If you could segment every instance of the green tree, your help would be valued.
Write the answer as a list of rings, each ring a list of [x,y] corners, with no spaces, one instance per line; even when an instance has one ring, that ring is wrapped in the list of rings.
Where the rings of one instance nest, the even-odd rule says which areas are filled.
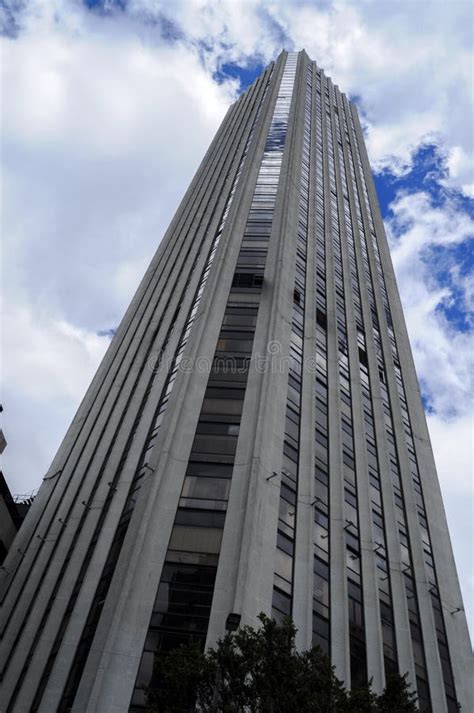
[[[147,698],[147,710],[163,713],[178,713],[194,711],[198,691],[205,691],[208,684],[212,692],[213,676],[214,672],[209,660],[196,643],[192,643],[188,645],[182,645],[168,653],[157,655],[154,663],[153,680],[146,692]]]
[[[191,713],[195,711],[206,713],[416,713],[415,695],[409,691],[405,678],[391,677],[383,694],[378,696],[371,691],[369,686],[348,692],[337,678],[326,654],[318,647],[302,652],[297,651],[295,645],[296,629],[289,618],[281,626],[261,613],[260,618],[261,626],[257,629],[247,626],[228,634],[206,653],[201,652],[196,644],[181,646],[167,654],[161,654],[156,657],[153,681],[147,692],[148,713]]]
[[[378,698],[376,711],[379,713],[393,713],[394,710],[398,713],[410,713],[417,709],[416,702],[417,698],[415,693],[409,691],[409,685],[406,679],[406,674],[402,677],[393,675],[388,678],[385,690],[382,695]]]

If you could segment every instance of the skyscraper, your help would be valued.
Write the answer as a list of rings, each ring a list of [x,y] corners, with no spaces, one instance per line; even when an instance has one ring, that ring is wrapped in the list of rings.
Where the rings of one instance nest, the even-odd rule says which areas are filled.
[[[425,712],[470,711],[470,645],[444,512],[418,386],[385,236],[356,109],[305,53],[282,53],[228,111],[160,246],[65,437],[2,571],[2,711],[117,713],[144,710],[155,655],[191,638],[209,646],[223,634],[229,614],[255,625],[259,613],[293,616],[301,649],[319,643],[330,655],[339,677],[354,687],[372,677],[374,689],[380,692],[390,671],[408,672]]]

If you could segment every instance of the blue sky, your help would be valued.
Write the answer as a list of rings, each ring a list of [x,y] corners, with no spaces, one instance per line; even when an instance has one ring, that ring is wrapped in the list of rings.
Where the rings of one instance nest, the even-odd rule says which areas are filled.
[[[411,193],[423,191],[430,197],[432,205],[442,209],[447,200],[452,200],[459,210],[474,218],[474,202],[472,198],[465,196],[459,191],[447,190],[443,184],[447,174],[446,157],[440,153],[436,144],[426,143],[413,152],[410,169],[402,176],[395,175],[388,169],[374,175],[375,182],[384,221],[394,220],[394,213],[391,207],[400,192]],[[453,274],[451,269],[454,264],[464,278],[471,275],[474,267],[474,254],[471,241],[467,239],[453,245],[445,246],[431,246],[426,252],[424,260],[430,267],[434,282],[441,287],[447,287],[450,292],[450,299],[437,307],[454,329],[468,332],[472,327],[472,313],[465,301],[463,291],[457,284],[457,274]]]
[[[472,477],[473,460],[472,349],[474,155],[472,118],[473,4],[464,0],[414,2],[402,0],[384,2],[224,0],[17,0],[0,3],[0,18],[3,23],[2,66],[3,285],[10,301],[2,319],[4,431],[8,441],[3,468],[13,492],[26,492],[38,486],[139,281],[229,104],[282,49],[304,49],[359,106],[417,367],[468,614],[473,622]]]

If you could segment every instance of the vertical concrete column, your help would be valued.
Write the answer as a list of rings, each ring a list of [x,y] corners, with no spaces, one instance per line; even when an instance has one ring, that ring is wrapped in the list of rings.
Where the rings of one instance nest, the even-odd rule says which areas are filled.
[[[377,572],[375,564],[370,489],[368,478],[367,456],[364,430],[357,334],[352,296],[353,290],[344,210],[343,187],[338,154],[342,151],[348,187],[350,182],[350,175],[344,150],[339,147],[337,139],[334,107],[331,102],[332,125],[337,187],[339,222],[340,225],[347,335],[351,391],[358,513],[359,544],[361,555],[361,574],[368,678],[373,680],[373,690],[378,693],[382,692],[385,683]],[[342,117],[342,105],[339,89],[335,86],[334,95],[340,117]],[[344,148],[345,138],[341,118],[340,129],[341,140]],[[356,223],[353,203],[351,209],[351,223]]]
[[[344,520],[344,496],[340,402],[338,364],[338,342],[336,326],[336,306],[335,285],[333,280],[327,280],[327,351],[328,373],[328,422],[329,444],[329,509],[330,601],[331,658],[336,674],[346,685],[350,687],[350,665],[347,574],[345,561],[346,551],[343,526]],[[329,158],[327,149],[328,133],[331,129],[331,123],[327,121],[325,98],[326,84],[331,81],[321,73],[321,79],[323,142],[325,231],[327,276],[334,275],[334,263],[329,174]]]
[[[314,149],[315,114],[316,68],[313,62],[312,67],[311,104],[311,122],[308,212],[305,298],[303,358],[300,415],[300,446],[298,472],[298,501],[296,509],[296,522],[293,597],[293,620],[297,629],[296,641],[297,647],[304,650],[312,647],[313,569],[314,551],[314,469],[315,449],[314,445],[315,413],[315,374],[311,366],[315,364],[315,317],[316,313],[315,296],[316,271],[315,260],[315,199],[315,172]],[[302,53],[300,67],[303,109],[300,132],[304,133],[306,91],[308,91],[306,78],[310,61],[306,53]]]
[[[372,406],[374,417],[375,438],[379,461],[382,499],[384,514],[387,549],[387,557],[390,569],[390,579],[395,633],[399,671],[402,675],[408,671],[411,682],[415,680],[415,673],[409,623],[407,603],[400,558],[400,550],[396,509],[390,477],[389,460],[386,443],[380,384],[373,334],[371,327],[372,321],[367,290],[361,244],[362,238],[356,220],[353,224],[357,266],[359,278],[366,345],[372,396]],[[356,172],[356,185],[351,185],[349,195],[352,209],[354,206],[354,192],[358,190],[361,209],[363,200],[360,178]],[[343,100],[347,121],[349,127],[350,106],[345,96]],[[356,166],[354,138],[350,130],[350,149]],[[368,231],[368,226],[364,221],[364,230]]]

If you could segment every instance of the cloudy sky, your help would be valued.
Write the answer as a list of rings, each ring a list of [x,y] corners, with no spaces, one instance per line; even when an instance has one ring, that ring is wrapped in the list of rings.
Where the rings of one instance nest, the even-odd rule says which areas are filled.
[[[228,105],[282,49],[305,49],[359,106],[386,224],[418,370],[466,604],[474,632],[472,521],[473,414],[471,398],[474,204],[473,151],[473,2],[452,0],[342,1],[164,0],[3,0],[0,4],[2,24],[2,277],[4,301],[2,332],[3,429],[9,442],[2,467],[13,492],[22,493],[37,488],[108,344],[110,330],[116,327]]]

